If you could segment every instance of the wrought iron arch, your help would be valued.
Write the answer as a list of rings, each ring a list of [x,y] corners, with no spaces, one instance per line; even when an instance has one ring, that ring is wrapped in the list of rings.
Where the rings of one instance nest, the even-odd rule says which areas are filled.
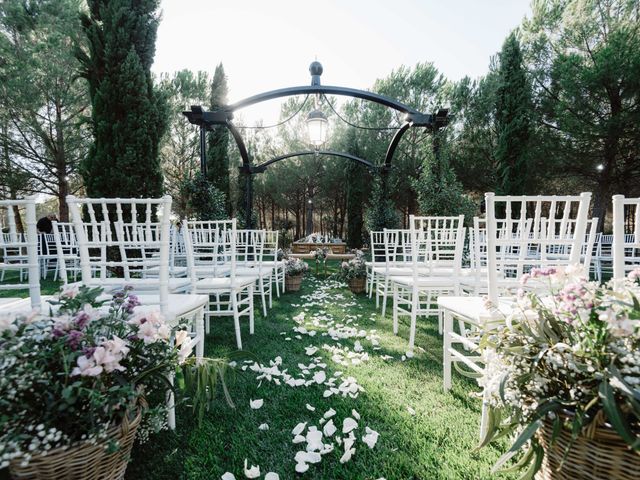
[[[252,96],[214,111],[206,111],[200,106],[192,106],[190,111],[183,112],[190,122],[200,127],[201,172],[206,173],[206,132],[217,126],[224,126],[229,129],[239,150],[242,161],[241,171],[246,177],[246,206],[247,220],[250,225],[252,208],[251,175],[265,171],[270,164],[292,157],[319,153],[351,159],[363,164],[372,169],[380,169],[383,173],[389,170],[394,154],[403,135],[411,128],[424,128],[431,131],[436,131],[447,124],[448,109],[441,109],[435,114],[422,113],[394,99],[373,92],[338,86],[324,86],[319,82],[324,68],[316,61],[310,65],[309,69],[312,79],[310,86],[291,87],[269,91]],[[394,135],[388,148],[384,159],[380,167],[367,160],[343,152],[322,152],[310,151],[292,153],[273,158],[259,165],[253,165],[250,156],[240,132],[233,122],[235,111],[255,104],[274,99],[305,94],[336,95],[362,99],[382,105],[404,114],[403,122]]]

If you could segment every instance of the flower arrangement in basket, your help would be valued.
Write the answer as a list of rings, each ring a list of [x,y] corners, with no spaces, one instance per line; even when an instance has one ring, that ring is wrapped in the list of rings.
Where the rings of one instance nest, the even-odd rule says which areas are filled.
[[[489,404],[487,427],[481,446],[508,435],[515,439],[511,447],[496,463],[494,470],[499,469],[517,454],[521,456],[509,470],[524,470],[523,478],[553,479],[640,478],[640,303],[638,299],[640,270],[632,271],[625,283],[600,285],[586,280],[570,267],[565,269],[535,269],[521,280],[533,287],[542,282],[549,293],[544,295],[519,291],[516,309],[499,325],[484,331],[480,344],[486,363],[484,374],[479,382],[485,389],[485,399]]]
[[[309,270],[308,264],[299,258],[293,257],[287,257],[285,260],[285,286],[287,291],[299,291],[301,284],[303,275]]]
[[[347,261],[342,261],[339,277],[348,283],[350,290],[354,293],[360,293],[365,290],[367,273],[366,268],[366,262],[364,253],[360,250],[354,250],[355,257]]]
[[[170,388],[167,378],[178,371],[192,390],[198,391],[197,382],[210,382],[212,374],[222,376],[227,361],[203,358],[197,366],[194,357],[188,358],[194,344],[184,326],[169,327],[157,311],[133,313],[140,301],[126,290],[115,293],[109,305],[98,300],[103,290],[81,286],[64,290],[55,305],[56,315],[6,316],[0,318],[0,408],[2,415],[0,426],[0,468],[8,467],[15,478],[81,478],[119,478],[124,474],[135,435],[145,441],[150,433],[165,428],[167,415],[166,396]],[[193,394],[194,407],[204,409],[211,399]],[[201,381],[197,369],[204,369]],[[96,471],[96,476],[87,475],[87,471]]]

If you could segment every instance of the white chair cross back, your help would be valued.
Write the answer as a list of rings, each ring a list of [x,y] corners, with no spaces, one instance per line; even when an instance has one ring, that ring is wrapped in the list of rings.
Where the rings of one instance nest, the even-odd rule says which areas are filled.
[[[519,285],[519,278],[533,268],[560,267],[580,264],[583,249],[592,250],[595,237],[595,227],[592,222],[590,234],[586,235],[588,224],[588,212],[591,193],[583,193],[578,196],[498,196],[489,192],[485,195],[486,207],[486,267],[488,299],[500,312],[485,307],[486,300],[478,296],[458,297],[438,297],[438,303],[444,314],[443,364],[444,368],[443,382],[445,390],[451,389],[451,368],[454,363],[460,363],[479,376],[483,369],[483,358],[478,346],[466,333],[496,322],[503,322],[513,303],[512,298],[499,296]],[[486,417],[484,406],[481,431],[485,428]],[[454,330],[454,320],[458,320],[460,332]],[[588,274],[589,265],[583,265],[584,273]],[[585,247],[585,238],[591,240],[591,245]],[[461,345],[464,349],[460,350],[453,345]]]
[[[6,271],[18,271],[18,283],[0,283],[0,289],[7,290],[23,290],[28,288],[30,297],[30,305],[32,309],[40,309],[41,303],[38,252],[38,238],[36,226],[36,215],[35,198],[31,197],[23,199],[0,201],[0,208],[6,209],[6,226],[8,232],[1,235],[2,239],[1,250],[3,256],[0,266],[3,281]],[[4,312],[25,309],[25,300],[21,298],[1,298],[0,303],[0,310]],[[25,217],[26,234],[18,232],[14,208],[25,210]],[[28,285],[22,284],[24,270],[27,271]]]
[[[254,291],[256,295],[260,295],[263,309],[263,314],[266,318],[267,312],[267,297],[270,309],[272,306],[272,283],[274,267],[264,263],[264,250],[266,234],[266,230],[245,230],[236,230],[236,249],[238,256],[235,274],[239,277],[257,277],[256,283]]]
[[[79,255],[76,236],[74,227],[72,223],[53,221],[52,226],[57,258],[56,269],[54,276],[54,280],[59,277],[64,284],[68,283],[69,272],[73,275],[74,282],[80,272],[79,261]]]

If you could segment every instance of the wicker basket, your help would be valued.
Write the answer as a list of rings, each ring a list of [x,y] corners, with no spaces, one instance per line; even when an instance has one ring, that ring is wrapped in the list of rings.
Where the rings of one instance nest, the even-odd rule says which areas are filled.
[[[130,458],[130,454],[134,443],[136,432],[141,420],[141,410],[138,410],[136,416],[130,421],[126,416],[121,424],[109,430],[107,440],[93,444],[86,442],[81,442],[65,449],[59,448],[51,451],[46,455],[37,454],[32,457],[28,465],[24,467],[20,465],[21,458],[14,459],[10,464],[9,469],[12,478],[17,479],[50,480],[119,480],[123,478]],[[118,441],[119,449],[113,453],[109,453],[106,448],[110,441]]]
[[[362,277],[360,278],[355,278],[351,279],[348,281],[348,285],[351,291],[356,294],[361,293],[365,291],[366,283],[366,278]]]
[[[554,444],[550,447],[550,442],[553,430],[551,421],[546,421],[538,432],[538,438],[545,452],[541,468],[536,476],[536,480],[575,480],[579,479],[590,480],[640,480],[640,455],[629,448],[615,431],[606,427],[590,426],[574,441],[560,469],[561,462],[567,447],[571,441],[571,434],[565,427],[558,435]]]
[[[285,278],[285,291],[299,291],[301,287],[301,284],[303,276],[301,273],[297,275],[287,275]]]

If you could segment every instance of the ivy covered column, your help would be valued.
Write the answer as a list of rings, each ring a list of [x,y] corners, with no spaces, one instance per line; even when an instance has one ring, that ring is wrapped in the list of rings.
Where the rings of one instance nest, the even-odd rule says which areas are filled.
[[[240,171],[238,187],[239,191],[237,213],[238,211],[239,226],[243,228],[250,229],[254,228],[253,221],[253,178],[254,172],[251,166],[240,166]]]

